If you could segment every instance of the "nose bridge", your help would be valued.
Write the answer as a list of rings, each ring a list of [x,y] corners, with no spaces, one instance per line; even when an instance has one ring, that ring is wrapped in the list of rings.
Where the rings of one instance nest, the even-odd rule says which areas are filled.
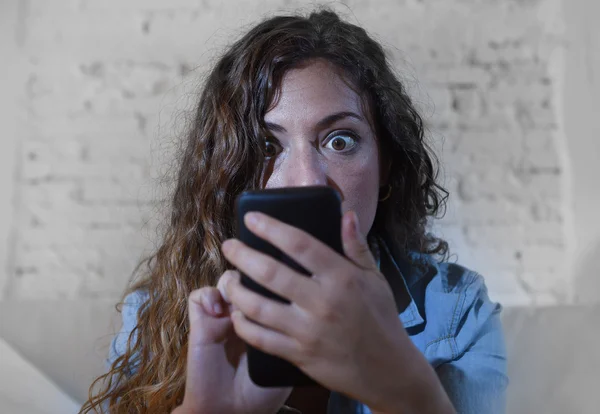
[[[323,185],[327,185],[327,164],[318,149],[318,141],[314,144],[306,140],[300,145],[293,146],[290,151],[289,155],[285,161],[286,165],[286,186],[302,186]]]

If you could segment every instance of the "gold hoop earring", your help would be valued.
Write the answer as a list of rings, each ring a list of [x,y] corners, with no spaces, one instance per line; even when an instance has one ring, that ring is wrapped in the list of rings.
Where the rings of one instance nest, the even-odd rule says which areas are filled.
[[[392,187],[391,184],[388,184],[389,189],[386,195],[383,199],[380,199],[377,201],[381,202],[387,200],[390,196],[392,191]]]

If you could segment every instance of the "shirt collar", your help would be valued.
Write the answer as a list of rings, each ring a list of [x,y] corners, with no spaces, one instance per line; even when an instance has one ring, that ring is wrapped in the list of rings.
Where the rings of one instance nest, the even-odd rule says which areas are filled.
[[[383,273],[391,287],[397,304],[399,308],[399,317],[405,328],[409,328],[424,323],[424,319],[419,310],[416,304],[407,282],[407,276],[410,281],[410,285],[414,284],[414,279],[419,275],[415,275],[410,266],[402,260],[395,258],[383,237],[376,235],[369,235],[368,239],[369,245],[376,261],[378,269]]]

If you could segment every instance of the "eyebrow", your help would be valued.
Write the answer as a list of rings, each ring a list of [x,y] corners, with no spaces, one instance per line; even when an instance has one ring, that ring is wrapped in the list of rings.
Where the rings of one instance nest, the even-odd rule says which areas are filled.
[[[350,111],[342,111],[335,113],[331,114],[319,121],[316,125],[317,129],[323,129],[327,127],[336,122],[345,118],[354,118],[360,121],[365,121],[360,115]],[[275,123],[265,122],[265,126],[270,130],[275,132],[286,133],[287,131],[284,127]]]

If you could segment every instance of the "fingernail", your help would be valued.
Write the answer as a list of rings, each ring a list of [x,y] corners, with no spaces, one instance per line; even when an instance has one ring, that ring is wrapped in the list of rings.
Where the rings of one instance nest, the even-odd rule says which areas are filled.
[[[222,305],[219,303],[214,303],[212,307],[214,313],[218,315],[220,315],[223,311]]]
[[[258,221],[258,214],[251,212],[247,213],[246,213],[245,217],[248,225],[255,225]]]
[[[353,210],[354,222],[355,230],[357,235],[360,234],[360,227],[358,219],[358,215]]]
[[[222,252],[227,253],[231,248],[232,243],[231,239],[228,239],[224,241],[221,246]]]

